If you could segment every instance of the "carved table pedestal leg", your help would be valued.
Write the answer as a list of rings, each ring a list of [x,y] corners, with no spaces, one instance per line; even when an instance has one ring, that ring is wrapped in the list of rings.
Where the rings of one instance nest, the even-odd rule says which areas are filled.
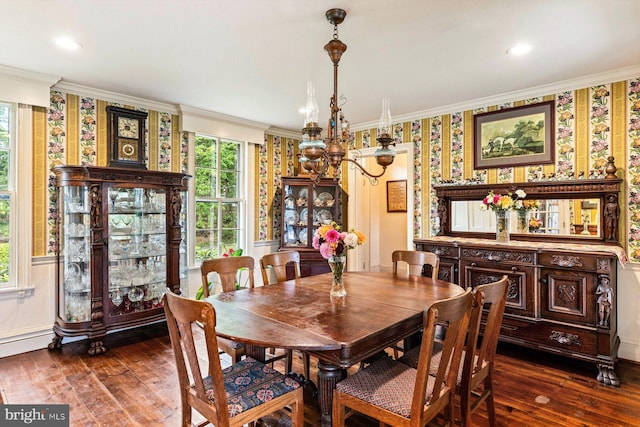
[[[333,393],[338,382],[347,377],[347,371],[344,369],[334,365],[318,360],[318,401],[321,413],[321,423],[322,427],[330,427],[332,424],[332,403]]]

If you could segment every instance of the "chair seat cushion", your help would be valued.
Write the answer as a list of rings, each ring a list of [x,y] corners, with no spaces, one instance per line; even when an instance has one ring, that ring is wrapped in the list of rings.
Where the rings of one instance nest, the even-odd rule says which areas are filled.
[[[300,387],[300,384],[293,379],[247,356],[246,358],[235,364],[223,369],[224,382],[230,417],[262,404]],[[203,380],[210,403],[214,403],[211,378],[206,376]]]
[[[335,389],[390,411],[407,418],[410,416],[412,399],[417,373],[416,369],[388,358],[380,358],[351,376],[338,383]],[[428,390],[432,390],[435,380],[432,376],[428,378]]]
[[[419,356],[420,346],[412,349],[399,358],[398,361],[411,367],[417,368]],[[436,341],[434,345],[429,375],[437,375],[437,368],[440,362],[443,347],[442,344]],[[463,350],[461,356],[461,362],[459,366],[457,380],[457,385],[461,385],[464,365],[463,362],[467,351]],[[474,368],[478,363],[478,355],[474,355]],[[486,365],[486,361],[483,365]]]
[[[419,346],[414,348],[403,354],[404,355],[397,360],[404,364],[413,368],[417,368],[419,359],[420,351],[421,347]],[[439,341],[435,341],[434,343],[432,355],[430,371],[430,375],[437,375],[437,368],[439,365],[442,352],[443,348],[443,344]]]

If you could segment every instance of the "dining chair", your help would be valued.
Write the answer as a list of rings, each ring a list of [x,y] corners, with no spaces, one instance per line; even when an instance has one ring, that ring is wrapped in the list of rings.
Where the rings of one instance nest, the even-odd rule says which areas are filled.
[[[408,264],[409,270],[409,275],[421,276],[425,265],[429,265],[431,270],[431,279],[438,279],[439,265],[439,256],[431,252],[404,250],[397,250],[392,253],[393,271],[394,274],[398,274],[398,262],[403,262]]]
[[[283,282],[288,280],[287,273],[287,266],[292,265],[294,272],[294,278],[301,278],[300,267],[300,255],[298,251],[282,251],[264,255],[260,260],[261,271],[264,285],[268,285]],[[302,352],[304,375],[306,379],[310,379],[310,358],[307,352]],[[286,350],[287,358],[287,362],[286,366],[287,372],[291,372],[292,368],[292,360],[293,350]],[[272,354],[275,349],[271,349]]]
[[[490,283],[476,286],[473,291],[474,299],[466,344],[463,353],[463,361],[459,369],[455,392],[460,398],[461,424],[465,426],[471,426],[471,415],[484,401],[487,405],[487,412],[490,426],[496,426],[496,419],[493,395],[493,386],[494,360],[503,316],[505,308],[509,281],[505,274],[500,280]],[[410,366],[417,366],[419,358],[419,348],[408,351],[399,361]],[[437,344],[434,348],[435,354],[441,349],[441,345]],[[435,374],[435,368],[431,367],[431,373]]]
[[[429,265],[430,267],[432,279],[438,279],[439,265],[439,256],[430,252],[406,250],[397,250],[392,253],[393,272],[394,276],[398,274],[398,263],[401,262],[408,264],[408,275],[421,276],[425,265]],[[404,353],[405,347],[405,343],[399,342],[389,348],[393,351],[395,360],[399,358],[399,351]]]
[[[248,288],[254,288],[254,259],[250,256],[241,256],[237,257],[224,257],[204,260],[201,265],[201,272],[203,292],[203,298],[209,297],[209,274],[213,273],[217,273],[219,277],[222,292],[226,292],[235,291],[239,271],[247,271],[248,277]],[[245,346],[232,340],[220,337],[217,341],[222,351],[230,356],[233,364],[238,363],[242,357],[246,354]]]
[[[378,358],[366,367],[336,384],[333,399],[332,426],[343,427],[347,408],[362,413],[379,421],[381,425],[400,426],[423,426],[436,417],[441,417],[445,423],[450,424],[453,420],[452,397],[469,320],[473,297],[469,289],[464,294],[436,302],[424,310],[423,319],[424,332],[422,338],[418,367],[414,368],[387,357]],[[432,356],[437,323],[446,323],[448,328],[439,357]],[[437,374],[433,376],[428,373],[433,360],[438,362]]]
[[[296,381],[249,357],[222,370],[218,352],[218,341],[215,330],[216,324],[216,315],[214,307],[209,303],[179,296],[167,290],[163,298],[164,307],[178,374],[182,412],[182,427],[191,426],[192,409],[197,411],[211,423],[217,426],[242,426],[284,408],[290,407],[292,426],[303,427],[304,417],[303,388]],[[193,331],[198,329],[204,332],[204,347]],[[201,368],[201,360],[207,362],[208,368]]]
[[[265,255],[260,259],[260,264],[262,275],[264,285],[282,282],[288,280],[287,273],[287,266],[292,264],[294,272],[294,278],[301,278],[300,267],[300,255],[298,251],[284,251],[280,252],[276,252]],[[275,281],[271,279],[275,276]]]

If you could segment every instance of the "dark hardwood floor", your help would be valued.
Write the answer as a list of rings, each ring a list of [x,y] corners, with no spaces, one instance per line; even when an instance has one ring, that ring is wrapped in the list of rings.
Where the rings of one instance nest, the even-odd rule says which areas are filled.
[[[177,380],[172,352],[165,327],[158,325],[110,334],[105,341],[109,351],[105,354],[93,357],[86,355],[88,341],[80,341],[63,345],[60,351],[41,350],[0,359],[0,390],[6,403],[62,403],[70,405],[71,426],[180,426],[180,413]],[[620,387],[608,387],[597,382],[595,368],[591,365],[547,354],[500,344],[494,385],[497,415],[500,426],[586,426],[603,427],[640,425],[640,365],[623,361],[618,364],[617,370],[621,383]],[[306,404],[305,417],[307,426],[319,426],[319,416],[313,401]],[[351,427],[378,425],[364,416],[353,416],[346,422]],[[474,417],[474,423],[479,426],[488,426],[486,412],[483,407]],[[284,419],[270,419],[268,425],[285,425]],[[294,370],[302,372],[301,358],[295,358]],[[283,369],[279,361],[275,368]],[[312,378],[317,373],[313,367]]]

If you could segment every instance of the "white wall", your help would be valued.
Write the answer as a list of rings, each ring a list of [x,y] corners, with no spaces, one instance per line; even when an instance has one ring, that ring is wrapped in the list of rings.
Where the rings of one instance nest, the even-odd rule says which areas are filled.
[[[633,361],[640,362],[640,309],[639,305],[640,299],[640,265],[634,264],[627,264],[623,270],[618,263],[617,276],[617,286],[618,292],[617,299],[618,307],[617,311],[618,315],[618,333],[621,343],[618,354],[619,358]]]

